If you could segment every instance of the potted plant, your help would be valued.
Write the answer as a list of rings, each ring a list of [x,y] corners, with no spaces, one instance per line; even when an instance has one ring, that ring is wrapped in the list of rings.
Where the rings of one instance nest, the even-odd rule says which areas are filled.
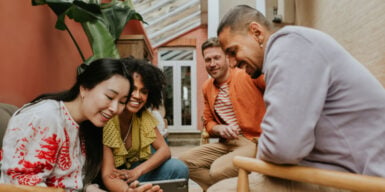
[[[60,30],[66,30],[69,34],[81,56],[84,63],[87,64],[96,59],[105,57],[114,58],[119,58],[119,53],[117,48],[115,42],[119,37],[122,31],[129,20],[134,19],[144,22],[142,16],[134,10],[131,0],[111,0],[108,2],[101,0],[32,0],[32,5],[48,5],[58,17],[55,27]],[[90,58],[85,58],[76,40],[67,26],[65,22],[65,18],[66,16],[80,23],[82,26],[90,44],[93,54]],[[80,67],[79,70],[83,70]]]

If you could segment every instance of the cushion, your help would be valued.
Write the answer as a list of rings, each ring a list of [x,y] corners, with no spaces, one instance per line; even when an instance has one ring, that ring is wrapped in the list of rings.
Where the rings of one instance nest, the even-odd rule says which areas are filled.
[[[13,113],[18,109],[16,106],[9,104],[4,103],[0,103],[0,149],[2,146],[2,142],[5,131],[7,127],[8,122]]]

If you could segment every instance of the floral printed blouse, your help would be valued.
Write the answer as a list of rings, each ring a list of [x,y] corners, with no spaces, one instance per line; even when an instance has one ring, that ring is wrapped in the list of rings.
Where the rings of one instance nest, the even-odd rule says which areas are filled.
[[[4,138],[3,145],[3,150],[0,182],[25,185],[48,186],[64,188],[67,191],[77,191],[83,189],[82,174],[82,169],[85,162],[85,149],[84,145],[79,138],[79,125],[73,120],[63,102],[51,100],[44,100],[40,102],[23,108],[10,119]]]

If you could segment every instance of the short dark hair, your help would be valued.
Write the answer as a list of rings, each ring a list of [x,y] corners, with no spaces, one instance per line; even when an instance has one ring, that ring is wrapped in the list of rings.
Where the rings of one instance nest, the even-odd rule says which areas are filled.
[[[208,39],[201,45],[202,56],[203,55],[205,54],[203,53],[205,49],[212,47],[220,47],[220,45],[219,41],[217,37],[212,37]]]
[[[162,103],[163,93],[162,95],[163,90],[166,85],[166,80],[164,75],[162,71],[157,67],[145,60],[140,59],[136,59],[132,57],[123,58],[126,65],[127,71],[132,74],[136,72],[141,75],[144,86],[148,91],[148,98],[146,103],[143,108],[139,110],[137,115],[140,116],[143,111],[149,108],[158,108]]]
[[[244,31],[246,30],[248,25],[252,22],[256,22],[260,24],[266,28],[267,30],[271,31],[273,27],[272,23],[268,20],[266,18],[262,13],[255,9],[247,5],[238,5],[229,10],[223,17],[220,22],[217,29],[217,33],[218,37],[219,35],[224,29],[224,28],[229,27],[231,31]]]

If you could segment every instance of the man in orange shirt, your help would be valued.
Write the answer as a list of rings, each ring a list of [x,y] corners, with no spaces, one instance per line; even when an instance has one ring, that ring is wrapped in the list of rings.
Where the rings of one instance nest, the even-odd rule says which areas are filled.
[[[211,137],[219,137],[219,142],[202,145],[184,153],[178,158],[186,163],[189,168],[190,174],[190,178],[200,185],[204,191],[213,184],[223,179],[237,176],[237,169],[232,165],[232,160],[235,155],[251,157],[255,157],[257,148],[256,139],[260,136],[261,132],[260,124],[265,112],[265,106],[263,100],[263,93],[265,86],[263,75],[257,79],[253,79],[243,70],[230,68],[229,62],[220,46],[217,38],[211,38],[202,44],[202,53],[204,58],[207,71],[212,78],[208,79],[203,86],[203,93],[205,102],[204,115],[204,124]]]

